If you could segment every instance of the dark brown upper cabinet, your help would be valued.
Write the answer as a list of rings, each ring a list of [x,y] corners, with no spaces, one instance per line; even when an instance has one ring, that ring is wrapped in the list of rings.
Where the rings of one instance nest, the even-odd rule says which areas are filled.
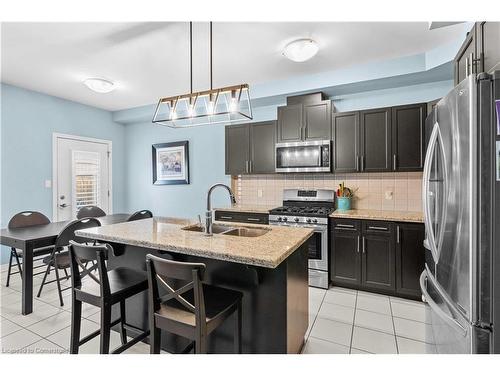
[[[276,124],[275,120],[266,122],[232,125],[226,126],[225,131],[225,171],[227,175],[254,174],[274,173],[275,169],[275,146]]]
[[[359,165],[362,172],[383,172],[392,170],[391,159],[391,108],[381,108],[379,109],[366,110],[360,112],[360,161]]]
[[[424,137],[425,121],[427,113],[427,103],[420,103],[422,104],[406,105],[392,108],[392,171],[419,171],[423,169],[424,156]]]
[[[360,112],[355,111],[353,112],[348,112],[332,113],[332,136],[335,146],[333,149],[333,171],[339,173],[359,172],[359,124]]]
[[[278,111],[277,134],[278,142],[292,142],[312,140],[317,140],[330,139],[331,100],[324,100],[319,102],[306,104],[301,103],[291,104],[282,107],[278,107]]]
[[[474,73],[489,72],[496,66],[500,64],[500,22],[477,22],[467,35],[465,40],[457,54],[454,60],[454,76],[455,84],[459,83],[469,75]]]

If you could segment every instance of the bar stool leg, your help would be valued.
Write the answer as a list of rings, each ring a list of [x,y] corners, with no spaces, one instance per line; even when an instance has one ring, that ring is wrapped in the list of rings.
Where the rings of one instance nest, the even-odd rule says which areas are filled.
[[[72,301],[71,323],[70,346],[70,354],[78,354],[80,337],[81,323],[82,306],[82,302],[76,299],[73,294]]]
[[[157,328],[153,325],[150,330],[150,354],[160,354],[161,346],[161,330]]]
[[[204,327],[197,327],[196,337],[195,342],[195,354],[206,354],[207,350],[206,343],[206,333],[204,329]]]
[[[242,353],[241,330],[242,332],[242,304],[240,300],[238,303],[236,312],[235,317],[235,322],[234,343],[234,349],[235,353],[240,354]]]
[[[108,302],[104,302],[101,308],[101,312],[100,347],[100,354],[109,354],[110,337],[111,325],[111,306]]]
[[[127,337],[126,330],[124,326],[126,322],[126,317],[125,300],[121,300],[123,301],[120,301],[120,314],[121,318],[120,325],[120,329],[121,341],[122,345],[126,344],[127,342]]]

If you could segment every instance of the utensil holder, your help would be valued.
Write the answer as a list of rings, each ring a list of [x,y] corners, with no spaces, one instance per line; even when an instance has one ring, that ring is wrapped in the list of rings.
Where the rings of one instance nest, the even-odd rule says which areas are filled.
[[[340,211],[346,211],[351,209],[351,197],[337,197],[337,209]]]

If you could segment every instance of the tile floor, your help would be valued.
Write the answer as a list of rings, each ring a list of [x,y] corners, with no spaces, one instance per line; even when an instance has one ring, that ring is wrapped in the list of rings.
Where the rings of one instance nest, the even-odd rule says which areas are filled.
[[[425,342],[425,312],[426,306],[422,303],[352,290],[334,287],[327,291],[310,287],[309,314],[309,326],[303,353],[309,354],[408,353],[435,353],[434,345]],[[18,275],[14,275],[9,288],[5,287],[6,273],[2,267],[0,294],[0,345],[2,353],[67,353],[69,348],[70,317],[71,305],[69,298],[69,290],[63,292],[65,306],[60,307],[55,283],[46,286],[40,298],[35,298],[33,313],[27,316],[20,315],[21,297],[21,282]],[[82,328],[82,336],[99,328],[99,309],[84,304]],[[80,347],[80,353],[97,353],[99,349],[99,336]],[[131,354],[149,354],[149,346],[143,343],[139,343],[124,352]],[[120,343],[119,334],[112,331],[111,338],[111,348],[117,347]],[[41,282],[41,276],[36,276],[34,282],[36,292]]]

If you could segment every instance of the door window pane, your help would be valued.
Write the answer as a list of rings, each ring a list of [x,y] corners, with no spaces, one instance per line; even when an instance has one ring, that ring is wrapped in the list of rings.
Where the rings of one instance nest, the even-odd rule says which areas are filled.
[[[73,196],[74,217],[79,209],[84,206],[93,205],[100,206],[100,186],[99,177],[100,173],[99,156],[98,152],[73,151],[72,155],[73,159],[72,166]]]

